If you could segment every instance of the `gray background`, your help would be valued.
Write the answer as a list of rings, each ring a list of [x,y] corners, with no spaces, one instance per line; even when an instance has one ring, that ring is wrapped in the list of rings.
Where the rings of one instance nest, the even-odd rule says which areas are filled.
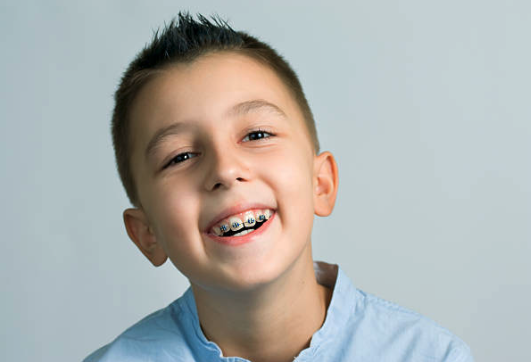
[[[471,346],[477,361],[529,361],[531,286],[531,210],[530,1],[499,0],[310,2],[306,1],[211,1],[1,2],[0,9],[0,164],[1,282],[0,361],[78,361],[145,315],[170,303],[184,291],[188,282],[170,264],[154,269],[126,237],[120,213],[129,206],[115,170],[109,131],[113,92],[126,65],[152,36],[152,31],[182,9],[221,14],[237,29],[246,30],[268,42],[284,54],[298,72],[317,119],[322,146],[336,155],[340,166],[339,201],[331,218],[317,219],[314,234],[315,259],[339,263],[359,288],[420,312],[453,331]]]

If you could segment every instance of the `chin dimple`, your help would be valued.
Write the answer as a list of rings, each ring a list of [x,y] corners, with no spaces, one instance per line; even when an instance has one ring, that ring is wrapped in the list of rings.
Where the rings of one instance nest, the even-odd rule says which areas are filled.
[[[218,236],[243,236],[257,229],[272,216],[273,211],[269,209],[261,209],[259,210],[252,210],[231,216],[223,220],[212,228],[210,232]]]

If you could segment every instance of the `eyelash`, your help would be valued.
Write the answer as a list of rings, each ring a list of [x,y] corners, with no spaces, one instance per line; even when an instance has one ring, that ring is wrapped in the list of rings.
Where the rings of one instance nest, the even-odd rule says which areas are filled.
[[[255,141],[259,141],[275,136],[273,133],[262,129],[259,129],[248,132],[247,135],[243,138],[242,142],[250,142]],[[199,154],[198,153],[190,152],[184,152],[177,155],[170,160],[163,168],[164,169],[170,167],[174,164],[179,164],[185,161],[195,157]],[[251,139],[250,135],[261,135],[254,139]],[[244,139],[248,139],[247,141]]]
[[[275,136],[276,135],[271,132],[267,131],[263,129],[256,129],[258,130],[249,131],[242,141],[248,138],[248,141],[243,141],[245,142],[254,141],[258,141]],[[249,136],[253,134],[261,134],[262,136],[255,139],[250,139],[250,137]],[[266,134],[267,136],[263,135]]]
[[[172,158],[163,168],[164,169],[165,169],[172,166],[174,164],[179,164],[185,161],[195,157],[197,156],[197,153],[191,152],[185,152],[181,153]],[[179,160],[178,161],[179,158],[183,158]]]

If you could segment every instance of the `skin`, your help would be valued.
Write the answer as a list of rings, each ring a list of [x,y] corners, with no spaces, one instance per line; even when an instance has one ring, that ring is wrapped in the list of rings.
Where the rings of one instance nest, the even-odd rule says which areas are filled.
[[[311,250],[311,233],[314,215],[325,216],[330,215],[335,202],[338,180],[336,163],[330,152],[315,154],[301,111],[291,94],[272,70],[247,56],[229,52],[221,52],[203,56],[189,64],[173,65],[161,71],[140,92],[131,110],[133,151],[132,164],[141,207],[124,210],[124,220],[128,235],[146,257],[156,266],[162,265],[168,258],[190,281],[196,301],[201,327],[206,337],[219,345],[225,356],[239,356],[255,361],[290,361],[309,345],[312,334],[319,329],[324,321],[332,291],[316,283]],[[226,210],[233,207],[253,208],[253,204],[274,210],[274,216],[266,230],[242,245],[230,246],[215,241],[207,229]],[[177,130],[166,136],[146,156],[146,149],[155,135],[177,123],[181,124]]]

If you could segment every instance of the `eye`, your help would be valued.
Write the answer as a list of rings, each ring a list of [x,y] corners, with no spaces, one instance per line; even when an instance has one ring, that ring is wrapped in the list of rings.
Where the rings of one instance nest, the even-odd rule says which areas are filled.
[[[167,168],[175,164],[179,164],[185,161],[195,157],[199,154],[191,152],[190,152],[186,152],[178,154],[174,157],[165,165],[163,169]]]
[[[258,131],[253,131],[248,133],[243,139],[242,142],[254,141],[267,138],[274,136],[274,134],[267,132],[263,130],[256,130]]]

